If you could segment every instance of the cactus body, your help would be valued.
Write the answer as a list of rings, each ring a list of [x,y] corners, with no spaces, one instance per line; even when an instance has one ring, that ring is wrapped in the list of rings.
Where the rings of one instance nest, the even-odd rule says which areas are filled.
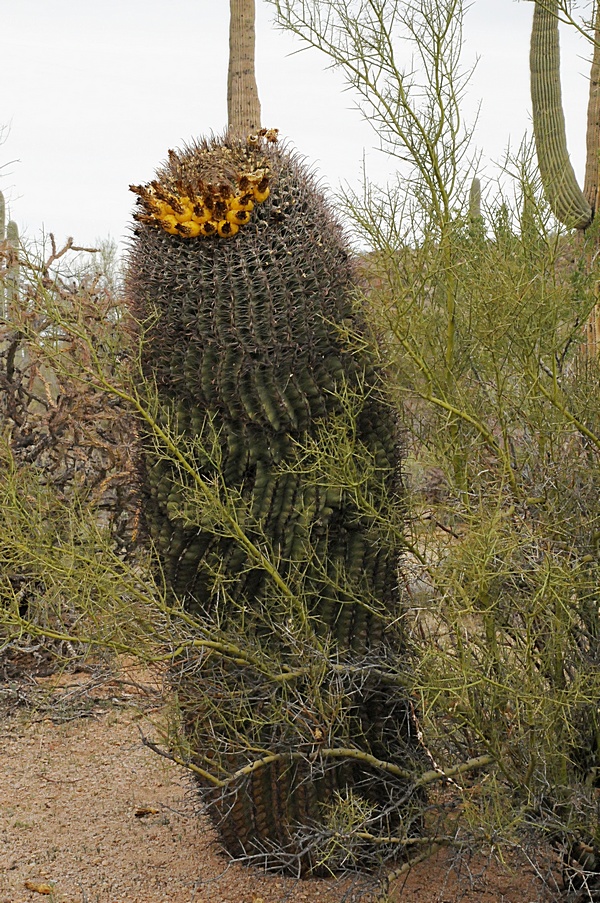
[[[0,246],[4,243],[5,236],[6,210],[4,196],[0,190]],[[6,317],[5,289],[4,282],[0,282],[0,317]]]
[[[7,317],[9,312],[18,299],[20,267],[19,260],[19,236],[17,224],[11,220],[6,225],[6,205],[2,192],[0,192],[0,244],[4,250],[4,269],[3,280],[0,286],[0,317]]]
[[[376,516],[357,508],[350,488],[328,476],[326,461],[335,456],[336,435],[341,435],[372,463],[372,478],[367,491],[375,510],[397,487],[397,441],[394,418],[381,393],[370,351],[352,346],[343,335],[362,328],[353,305],[354,274],[342,233],[310,176],[296,158],[271,144],[250,145],[230,137],[195,145],[171,157],[151,186],[134,188],[139,197],[138,228],[131,254],[129,292],[137,312],[155,316],[145,340],[144,364],[155,383],[164,413],[182,436],[195,439],[196,465],[208,480],[221,479],[237,501],[237,520],[270,558],[296,598],[303,600],[317,643],[316,660],[331,643],[339,661],[358,662],[360,688],[351,682],[340,713],[339,678],[333,673],[318,680],[318,705],[313,684],[301,676],[290,686],[248,676],[241,664],[210,658],[202,664],[203,700],[192,701],[185,717],[190,740],[205,768],[208,749],[218,775],[234,776],[218,788],[205,781],[205,795],[219,821],[225,846],[235,855],[256,856],[276,867],[311,869],[316,865],[298,836],[322,820],[323,807],[336,791],[360,784],[363,795],[382,810],[380,822],[388,834],[399,812],[389,815],[389,801],[406,793],[405,779],[384,790],[374,767],[336,759],[296,759],[298,749],[314,749],[314,723],[322,723],[324,708],[331,713],[326,742],[399,763],[412,743],[409,710],[405,697],[384,680],[367,678],[365,655],[384,661],[391,641],[385,630],[398,611],[397,550]],[[281,609],[281,589],[232,534],[210,528],[199,510],[184,522],[174,468],[147,448],[148,520],[172,592],[208,619],[218,616],[220,629],[234,628],[241,612],[262,649],[271,649],[275,659],[296,654],[269,615]],[[254,191],[251,215],[234,234],[187,234],[171,224],[179,208],[216,210],[221,216],[245,204],[248,191]],[[276,761],[235,776],[255,760],[257,748],[275,751]],[[331,446],[308,477],[311,441]],[[250,699],[258,720],[244,716],[243,699]],[[289,713],[300,698],[308,720]]]
[[[227,95],[229,132],[233,135],[242,136],[259,130],[261,125],[260,105],[256,81],[254,60],[255,52],[255,0],[230,0],[229,61]]]
[[[586,166],[583,193],[595,213],[598,207],[598,194],[600,183],[600,6],[596,5],[594,28],[594,48],[590,76],[590,83],[587,116],[586,147]]]
[[[469,197],[469,219],[471,223],[480,222],[481,220],[481,183],[479,177],[473,177],[470,188]]]
[[[594,218],[592,208],[578,185],[570,160],[567,148],[560,79],[560,59],[558,21],[558,0],[535,2],[530,52],[531,89],[534,133],[541,179],[547,199],[556,218],[569,228],[586,229]],[[598,154],[598,135],[592,140]]]
[[[6,279],[6,309],[7,313],[11,311],[18,302],[19,292],[20,263],[19,260],[19,249],[20,245],[18,227],[16,223],[12,220],[7,223],[7,242],[9,251],[8,266],[8,273]]]

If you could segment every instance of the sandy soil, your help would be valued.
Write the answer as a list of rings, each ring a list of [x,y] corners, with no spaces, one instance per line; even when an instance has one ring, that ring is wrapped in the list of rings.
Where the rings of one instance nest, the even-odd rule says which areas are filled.
[[[143,745],[140,732],[153,737],[153,721],[162,706],[160,691],[149,675],[125,670],[116,675],[82,673],[42,678],[9,678],[0,684],[0,903],[29,903],[46,899],[60,903],[285,903],[340,903],[359,899],[360,889],[354,881],[313,880],[305,881],[266,875],[227,860],[220,850],[215,832],[198,811],[190,776]],[[508,870],[481,858],[456,862],[448,851],[415,867],[394,884],[391,897],[403,903],[525,903],[554,899],[530,865],[514,861]]]

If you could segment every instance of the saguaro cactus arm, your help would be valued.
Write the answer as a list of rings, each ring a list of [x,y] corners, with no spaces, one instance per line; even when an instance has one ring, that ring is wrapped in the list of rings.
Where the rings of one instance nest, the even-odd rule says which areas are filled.
[[[600,185],[600,65],[600,3],[596,8],[596,15],[594,25],[594,51],[590,76],[590,84],[587,117],[587,138],[586,143],[587,151],[584,187],[584,195],[595,213],[598,206],[598,192]]]
[[[230,135],[245,137],[250,133],[256,133],[260,128],[261,111],[255,74],[255,0],[230,0],[230,30],[229,41],[230,51],[229,60],[227,100],[228,104],[228,126]]]
[[[531,89],[534,133],[541,179],[547,199],[555,216],[569,228],[586,229],[593,220],[593,209],[578,184],[570,160],[567,147],[560,79],[560,56],[558,22],[558,0],[535,1],[530,53]]]

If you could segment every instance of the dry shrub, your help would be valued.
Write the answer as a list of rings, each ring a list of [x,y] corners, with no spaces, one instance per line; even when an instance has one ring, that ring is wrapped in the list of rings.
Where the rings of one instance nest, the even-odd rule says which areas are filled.
[[[128,406],[94,378],[99,373],[116,386],[127,382],[134,341],[118,291],[113,250],[109,246],[99,251],[74,247],[72,238],[59,250],[52,235],[46,254],[20,248],[17,266],[13,249],[6,250],[0,275],[18,277],[16,292],[0,326],[1,523],[2,541],[1,596],[4,644],[10,657],[17,649],[30,651],[29,664],[52,655],[74,657],[90,644],[75,642],[79,636],[91,640],[81,620],[85,611],[99,625],[98,613],[103,611],[107,622],[116,605],[109,596],[121,597],[118,582],[130,568],[123,559],[124,550],[134,551],[140,532],[140,498],[136,444],[136,420]],[[110,636],[104,627],[99,633]]]
[[[101,366],[107,378],[118,384],[127,379],[128,360],[134,343],[124,308],[113,281],[115,274],[107,273],[102,260],[79,262],[79,270],[73,268],[73,252],[101,256],[102,252],[74,247],[71,239],[59,250],[50,235],[51,251],[44,260],[22,253],[18,305],[12,307],[0,328],[0,415],[5,438],[17,462],[34,466],[38,474],[68,499],[71,493],[85,491],[107,525],[122,542],[136,538],[139,502],[135,492],[137,483],[136,421],[116,395],[101,390],[89,380],[89,368]]]

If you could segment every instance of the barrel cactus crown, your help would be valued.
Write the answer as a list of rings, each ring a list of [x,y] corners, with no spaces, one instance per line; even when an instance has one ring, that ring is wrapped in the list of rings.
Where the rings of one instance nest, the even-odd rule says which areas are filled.
[[[200,405],[211,406],[246,425],[266,426],[278,433],[287,429],[306,429],[312,417],[325,413],[324,395],[341,369],[334,351],[340,347],[338,324],[352,315],[348,290],[353,278],[341,232],[299,161],[275,147],[215,141],[195,145],[180,154],[170,152],[169,161],[150,185],[132,187],[139,196],[138,227],[131,268],[133,295],[161,318],[155,332],[149,334],[146,357],[164,392],[184,391]]]
[[[274,679],[275,665],[249,674],[249,660],[206,656],[179,681],[186,734],[202,773],[199,779],[230,853],[297,870],[314,868],[314,858],[299,835],[319,824],[336,793],[359,787],[386,836],[398,819],[389,782],[397,781],[397,798],[407,800],[407,777],[382,779],[375,760],[403,761],[412,742],[410,708],[396,681],[385,677],[398,609],[396,539],[380,513],[398,488],[397,437],[393,413],[383,394],[378,373],[355,306],[356,278],[343,232],[302,161],[276,143],[276,132],[263,130],[246,141],[233,138],[204,140],[170,156],[150,185],[132,187],[138,198],[128,287],[134,308],[147,323],[142,362],[158,393],[161,415],[177,433],[203,477],[222,492],[245,539],[182,499],[181,471],[149,443],[145,452],[148,492],[147,518],[170,591],[214,629],[252,647],[254,656],[268,654],[297,678]],[[293,623],[299,607],[306,612],[301,650]],[[294,603],[288,612],[283,585]]]
[[[170,234],[185,238],[206,237],[213,235],[221,237],[232,237],[250,221],[255,204],[264,202],[269,196],[270,171],[268,161],[255,155],[238,153],[235,159],[223,154],[212,152],[207,149],[203,166],[200,171],[186,160],[182,160],[174,151],[170,152],[171,176],[165,183],[155,180],[148,186],[131,186],[131,190],[139,195],[145,212],[135,214],[138,221],[157,226]],[[255,145],[263,138],[274,143],[277,139],[277,130],[261,129],[254,139]]]

